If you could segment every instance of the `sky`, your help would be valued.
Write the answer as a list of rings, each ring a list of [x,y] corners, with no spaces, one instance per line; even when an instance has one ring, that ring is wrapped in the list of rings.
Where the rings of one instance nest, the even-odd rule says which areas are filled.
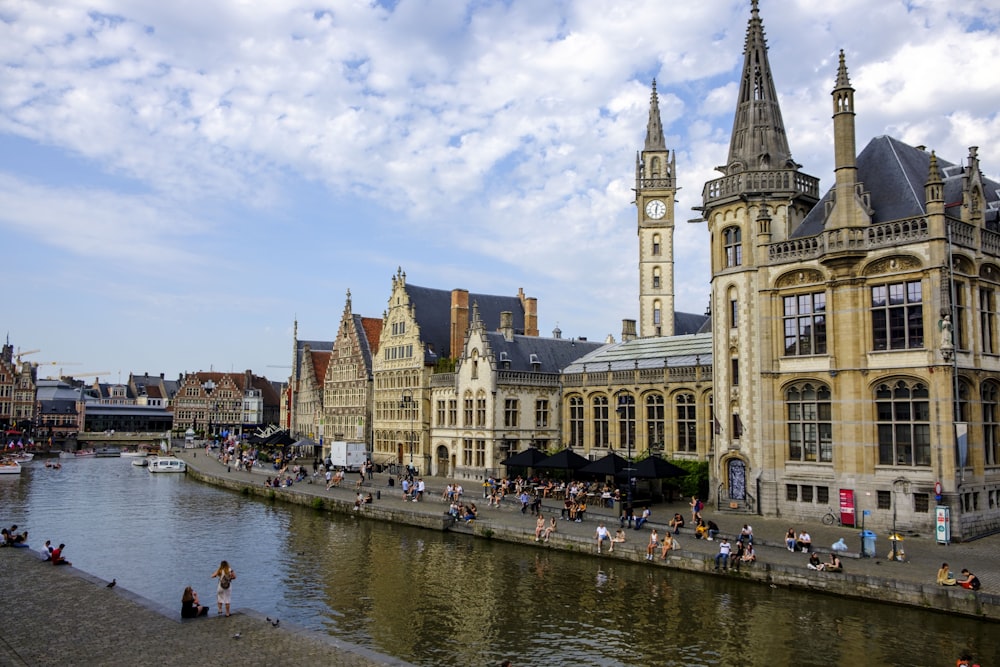
[[[708,236],[704,224],[690,224],[704,184],[727,159],[750,0],[687,2],[595,0],[310,0],[172,0],[0,0],[0,231],[5,251],[1,335],[38,366],[41,378],[65,373],[114,383],[135,372],[251,371],[277,380],[288,378],[296,320],[300,340],[333,340],[350,290],[354,313],[382,317],[398,267],[415,286],[514,296],[520,288],[537,299],[540,333],[603,340],[639,313],[634,159],[644,140],[652,79],[657,81],[665,139],[677,160],[676,310],[703,314],[709,302]],[[761,0],[760,6],[792,157],[827,190],[832,184],[832,97],[839,49],[844,49],[855,96],[858,151],[880,134],[933,149],[945,160],[960,164],[976,144],[987,176],[1000,174],[999,0],[840,0]]]

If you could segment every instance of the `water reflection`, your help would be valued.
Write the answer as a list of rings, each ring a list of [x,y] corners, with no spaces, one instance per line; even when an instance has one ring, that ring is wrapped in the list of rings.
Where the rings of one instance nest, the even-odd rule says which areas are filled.
[[[34,464],[17,479],[0,480],[1,523],[17,523],[30,530],[34,548],[47,539],[68,543],[67,556],[78,567],[176,610],[184,585],[192,584],[207,603],[214,599],[214,582],[208,578],[223,557],[240,573],[233,589],[234,607],[244,606],[424,665],[488,665],[508,656],[518,665],[717,665],[721,664],[910,665],[953,664],[958,652],[969,647],[983,664],[997,662],[996,626],[916,611],[742,584],[725,576],[703,577],[639,564],[623,563],[372,522],[252,499],[172,475],[152,475],[123,459],[68,460],[59,472]]]

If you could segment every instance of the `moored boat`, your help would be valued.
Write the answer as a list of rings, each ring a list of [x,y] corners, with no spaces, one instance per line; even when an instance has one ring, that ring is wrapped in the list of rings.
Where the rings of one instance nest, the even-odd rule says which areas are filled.
[[[172,457],[152,457],[147,459],[149,472],[154,473],[182,473],[186,472],[186,463],[182,460]]]
[[[114,457],[121,457],[121,449],[114,447],[104,447],[96,450],[94,454],[97,457],[109,458]]]
[[[148,450],[143,448],[144,449],[129,449],[121,451],[120,454],[121,457],[146,457],[148,454]]]
[[[20,474],[21,470],[21,465],[15,461],[7,459],[7,460],[0,461],[0,474]]]
[[[131,465],[138,467],[147,467],[149,464],[149,460],[145,457],[133,457],[131,461]]]
[[[62,458],[74,458],[91,457],[96,455],[95,450],[91,449],[83,449],[75,451],[64,451],[60,452],[59,457]]]

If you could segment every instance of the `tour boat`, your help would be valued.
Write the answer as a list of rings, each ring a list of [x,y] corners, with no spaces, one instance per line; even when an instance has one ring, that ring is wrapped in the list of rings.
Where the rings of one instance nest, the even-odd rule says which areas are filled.
[[[148,470],[152,473],[182,473],[186,472],[186,463],[182,460],[171,457],[153,457],[148,459]]]
[[[92,449],[82,449],[75,451],[63,451],[59,453],[60,458],[76,458],[91,457],[95,456],[96,452]]]
[[[97,457],[102,457],[106,458],[115,457],[121,457],[121,449],[114,447],[104,447],[96,450],[95,455]]]
[[[0,474],[21,474],[21,466],[18,462],[11,460],[0,461]]]

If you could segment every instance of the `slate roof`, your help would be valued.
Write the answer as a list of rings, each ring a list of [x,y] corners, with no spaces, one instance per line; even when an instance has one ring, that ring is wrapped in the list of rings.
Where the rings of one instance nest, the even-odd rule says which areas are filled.
[[[603,347],[602,343],[559,338],[546,338],[514,334],[512,341],[507,341],[501,332],[486,331],[485,337],[495,357],[497,368],[501,370],[531,371],[547,373],[559,373],[577,359]],[[538,365],[537,370],[532,363],[532,354],[536,355]],[[509,362],[509,366],[505,366],[504,359]]]
[[[703,314],[699,314],[679,312],[674,312],[674,335],[685,335],[699,333],[708,321],[709,317]]]
[[[857,157],[857,179],[871,195],[872,223],[876,224],[925,215],[926,211],[924,189],[929,173],[930,153],[884,135],[872,139]],[[948,162],[937,155],[939,170],[944,181],[946,212],[955,214],[962,201],[963,170],[961,166]],[[832,199],[833,191],[832,187],[791,234],[791,238],[800,238],[818,235],[826,228],[826,203]],[[999,183],[983,177],[987,229],[998,230]]]
[[[564,374],[583,373],[585,368],[590,372],[656,368],[693,366],[697,363],[707,366],[712,364],[712,335],[708,333],[665,337],[638,338],[633,340],[607,345],[576,360],[564,369]]]
[[[405,289],[413,306],[417,323],[420,328],[421,339],[426,345],[425,363],[432,364],[439,358],[449,356],[451,348],[451,291],[406,284]],[[524,309],[518,296],[510,297],[469,293],[469,315],[471,323],[473,304],[478,307],[479,316],[487,330],[496,330],[500,324],[500,313],[506,311],[512,312],[514,333],[524,334]]]

